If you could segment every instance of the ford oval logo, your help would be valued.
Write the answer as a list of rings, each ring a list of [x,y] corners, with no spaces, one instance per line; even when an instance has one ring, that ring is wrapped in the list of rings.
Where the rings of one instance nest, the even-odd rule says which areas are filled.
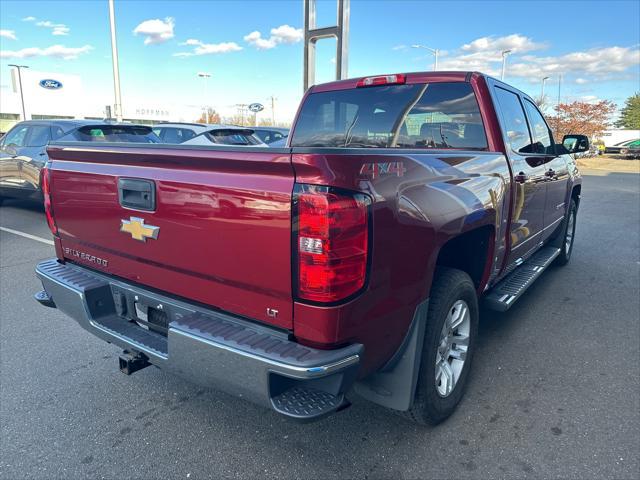
[[[63,87],[62,83],[56,80],[50,79],[44,79],[39,82],[39,84],[42,88],[51,89],[59,89]]]

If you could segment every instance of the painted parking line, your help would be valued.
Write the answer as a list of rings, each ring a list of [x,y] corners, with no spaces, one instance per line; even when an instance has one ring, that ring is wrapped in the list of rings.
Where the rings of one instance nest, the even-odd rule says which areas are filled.
[[[55,243],[51,240],[32,235],[24,232],[19,231],[4,227],[0,227],[0,231],[2,231],[10,233],[43,243],[53,246]]]

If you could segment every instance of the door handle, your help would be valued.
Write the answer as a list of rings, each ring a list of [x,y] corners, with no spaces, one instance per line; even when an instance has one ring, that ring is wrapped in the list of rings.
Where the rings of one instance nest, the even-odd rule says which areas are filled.
[[[519,172],[514,178],[514,180],[518,183],[524,183],[527,181],[528,177],[524,172]]]
[[[551,179],[556,179],[557,177],[556,172],[552,169],[551,168],[545,172],[545,176],[550,178]]]

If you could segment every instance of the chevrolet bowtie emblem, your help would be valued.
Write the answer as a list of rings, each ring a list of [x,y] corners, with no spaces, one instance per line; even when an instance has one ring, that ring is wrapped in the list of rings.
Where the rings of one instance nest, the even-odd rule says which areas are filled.
[[[129,220],[121,220],[120,232],[130,233],[133,239],[145,242],[147,238],[157,239],[160,227],[149,225],[145,225],[145,219],[131,216]]]

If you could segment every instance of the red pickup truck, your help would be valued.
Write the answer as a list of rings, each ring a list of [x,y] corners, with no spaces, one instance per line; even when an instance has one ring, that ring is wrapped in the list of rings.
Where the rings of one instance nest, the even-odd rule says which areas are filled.
[[[582,182],[571,153],[588,149],[587,137],[570,136],[558,145],[539,110],[529,96],[493,78],[474,72],[436,72],[387,75],[339,81],[311,87],[303,98],[286,148],[207,147],[176,145],[53,143],[42,179],[47,219],[55,240],[57,258],[38,264],[36,271],[45,288],[35,296],[44,306],[57,307],[93,334],[124,349],[119,368],[127,374],[151,364],[203,384],[267,406],[288,417],[307,421],[346,408],[351,391],[421,423],[439,423],[452,413],[464,393],[476,343],[480,300],[493,309],[506,311],[550,264],[567,264],[571,255]]]

